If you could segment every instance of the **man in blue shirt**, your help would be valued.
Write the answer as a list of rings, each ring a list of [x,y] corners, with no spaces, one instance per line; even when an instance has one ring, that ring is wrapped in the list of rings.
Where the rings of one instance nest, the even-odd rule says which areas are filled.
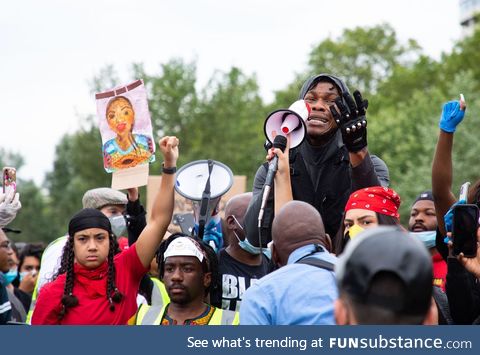
[[[337,296],[337,290],[333,266],[337,258],[330,254],[331,242],[325,231],[322,219],[317,210],[309,204],[301,201],[290,201],[283,206],[275,217],[272,226],[272,258],[279,269],[265,276],[249,288],[244,295],[240,315],[240,325],[290,325],[335,324],[333,306]],[[317,262],[324,265],[311,265]]]

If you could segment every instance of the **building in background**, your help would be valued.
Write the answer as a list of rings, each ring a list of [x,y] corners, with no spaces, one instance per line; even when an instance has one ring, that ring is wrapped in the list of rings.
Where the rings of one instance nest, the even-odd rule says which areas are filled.
[[[480,19],[480,0],[459,0],[460,8],[460,23],[462,27],[462,36],[468,36],[473,34],[475,26],[478,26]]]

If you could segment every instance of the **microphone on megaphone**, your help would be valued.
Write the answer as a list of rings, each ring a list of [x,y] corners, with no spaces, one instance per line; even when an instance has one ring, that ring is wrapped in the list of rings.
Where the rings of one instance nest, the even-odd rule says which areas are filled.
[[[306,134],[306,127],[305,122],[309,115],[311,108],[304,100],[298,100],[291,105],[288,109],[282,109],[272,112],[265,121],[264,130],[267,139],[271,144],[274,139],[272,131],[274,131],[278,134],[285,135],[289,135],[290,139],[290,148],[294,148],[302,143]]]

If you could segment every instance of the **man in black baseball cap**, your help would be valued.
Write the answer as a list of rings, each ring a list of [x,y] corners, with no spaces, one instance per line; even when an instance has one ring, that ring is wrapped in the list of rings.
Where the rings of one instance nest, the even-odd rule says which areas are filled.
[[[432,266],[431,259],[427,251],[419,241],[409,237],[408,234],[396,227],[377,227],[364,232],[347,245],[335,268],[339,292],[339,298],[335,303],[335,317],[337,324],[435,324],[437,320],[436,308],[432,300]]]

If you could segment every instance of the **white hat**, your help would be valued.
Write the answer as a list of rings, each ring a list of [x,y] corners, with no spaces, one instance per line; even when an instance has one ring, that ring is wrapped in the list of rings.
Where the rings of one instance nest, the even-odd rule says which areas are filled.
[[[187,237],[178,237],[170,243],[167,249],[164,254],[164,261],[167,257],[176,256],[192,256],[197,258],[201,263],[203,260],[204,256],[201,250],[191,238]]]

